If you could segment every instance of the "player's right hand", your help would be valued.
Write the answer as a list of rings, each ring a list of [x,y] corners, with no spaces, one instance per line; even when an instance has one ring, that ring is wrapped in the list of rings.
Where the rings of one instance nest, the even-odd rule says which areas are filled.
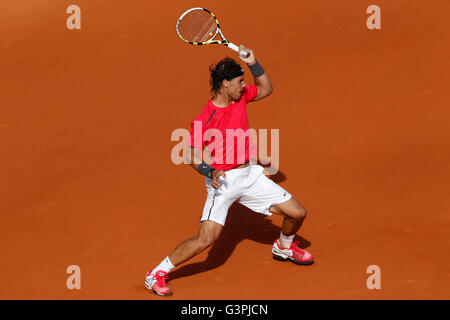
[[[219,177],[223,176],[223,179],[227,178],[226,177],[225,172],[222,170],[214,170],[212,173],[211,183],[213,187],[213,188],[218,189],[220,187],[220,183],[218,181]]]

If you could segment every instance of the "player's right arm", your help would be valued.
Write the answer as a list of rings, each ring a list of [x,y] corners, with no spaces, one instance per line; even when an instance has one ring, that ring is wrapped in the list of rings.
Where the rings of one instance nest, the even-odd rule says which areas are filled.
[[[200,172],[199,169],[200,166],[205,164],[205,162],[203,162],[203,157],[202,157],[204,149],[196,148],[190,146],[188,147],[187,158],[187,163],[191,165],[197,172]],[[220,187],[220,182],[219,184],[218,180],[221,175],[225,180],[226,176],[224,170],[215,170],[214,168],[211,174],[211,182],[212,186],[216,189]]]

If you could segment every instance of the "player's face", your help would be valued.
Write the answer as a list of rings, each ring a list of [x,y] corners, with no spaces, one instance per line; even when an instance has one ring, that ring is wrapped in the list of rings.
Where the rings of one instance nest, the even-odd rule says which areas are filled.
[[[238,101],[241,97],[243,92],[244,86],[245,88],[244,76],[238,76],[240,77],[233,78],[229,83],[228,91],[228,95],[231,96],[234,101]]]

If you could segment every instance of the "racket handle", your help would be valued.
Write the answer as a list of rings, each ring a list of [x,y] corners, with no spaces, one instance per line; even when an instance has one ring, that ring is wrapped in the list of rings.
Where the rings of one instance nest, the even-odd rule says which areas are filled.
[[[237,52],[239,52],[239,47],[236,45],[230,42],[229,42],[227,46],[231,49]],[[246,51],[241,51],[240,54],[241,57],[244,58],[248,58],[250,55],[251,54]]]

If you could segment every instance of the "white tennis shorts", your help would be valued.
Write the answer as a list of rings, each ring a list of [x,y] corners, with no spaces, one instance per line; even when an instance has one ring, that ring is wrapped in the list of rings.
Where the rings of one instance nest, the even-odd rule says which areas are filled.
[[[269,210],[271,206],[279,204],[289,200],[292,196],[291,194],[263,174],[263,166],[252,164],[247,167],[229,170],[225,172],[226,178],[220,177],[219,182],[221,185],[217,190],[212,187],[210,178],[206,178],[205,181],[207,192],[207,197],[202,214],[201,221],[213,221],[224,226],[230,205],[237,201],[255,212],[270,216],[272,214]]]

